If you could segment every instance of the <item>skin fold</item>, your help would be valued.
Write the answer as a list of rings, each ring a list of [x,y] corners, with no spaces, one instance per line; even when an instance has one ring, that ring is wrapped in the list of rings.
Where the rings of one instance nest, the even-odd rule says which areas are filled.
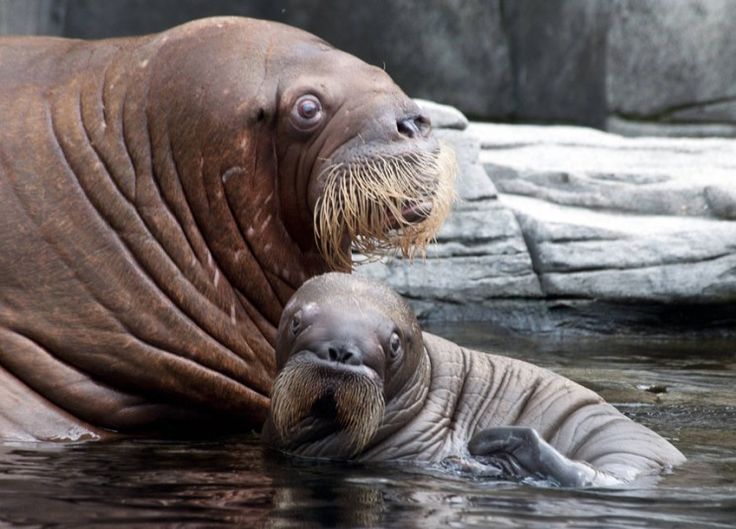
[[[429,121],[382,70],[366,64],[307,33],[281,24],[242,18],[216,18],[192,22],[158,34],[133,38],[87,41],[34,37],[0,38],[0,378],[0,439],[74,439],[99,437],[109,431],[136,432],[202,431],[202,427],[254,428],[266,418],[275,368],[273,349],[283,304],[306,279],[335,267],[349,270],[352,240],[362,237],[410,252],[430,238],[448,205],[438,197],[451,176],[451,155],[431,137]],[[350,206],[336,188],[370,176],[381,190],[383,176],[402,192],[401,198],[355,195],[361,206]],[[354,168],[385,158],[398,161],[406,172],[359,171]],[[366,226],[355,218],[393,216],[373,223],[369,234],[349,229],[345,211],[353,214],[352,226]],[[323,207],[326,190],[335,199]]]
[[[277,343],[277,375],[270,416],[262,433],[265,445],[302,457],[364,461],[407,461],[429,465],[457,461],[486,475],[509,479],[535,478],[549,480],[563,486],[617,486],[684,462],[685,458],[673,445],[651,430],[628,419],[597,394],[553,372],[522,361],[466,349],[434,335],[422,332],[411,309],[398,295],[383,284],[350,275],[331,273],[310,280],[292,297],[282,316]]]

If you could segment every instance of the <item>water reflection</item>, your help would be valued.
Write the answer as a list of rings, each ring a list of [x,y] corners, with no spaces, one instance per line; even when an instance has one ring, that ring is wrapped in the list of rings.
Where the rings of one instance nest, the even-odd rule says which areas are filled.
[[[667,343],[643,346],[602,343],[588,345],[584,357],[579,348],[557,343],[521,343],[462,329],[448,336],[479,348],[501,350],[547,366],[622,398],[618,406],[630,416],[674,440],[690,459],[688,463],[662,478],[656,486],[614,490],[563,490],[496,483],[413,467],[312,464],[263,453],[255,436],[192,441],[130,439],[113,442],[78,444],[0,444],[0,526],[77,528],[82,527],[266,527],[270,528],[381,527],[413,528],[438,527],[622,528],[631,527],[731,528],[736,522],[736,383],[733,352],[725,348],[684,350],[680,344],[675,354],[667,354]],[[667,392],[657,395],[636,387],[640,383],[666,386]]]

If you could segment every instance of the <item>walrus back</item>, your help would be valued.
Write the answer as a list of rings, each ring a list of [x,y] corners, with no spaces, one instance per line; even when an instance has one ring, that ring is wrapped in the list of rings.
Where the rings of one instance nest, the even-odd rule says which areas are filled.
[[[439,412],[445,419],[434,424],[443,424],[448,435],[444,445],[446,450],[456,450],[479,432],[496,427],[521,426],[535,429],[544,440],[566,457],[584,461],[613,474],[628,478],[627,473],[651,472],[684,461],[684,457],[673,445],[651,430],[629,419],[594,392],[551,371],[523,361],[464,348],[441,338],[424,333],[425,345],[432,361],[434,391],[452,397],[439,402],[445,407]]]
[[[191,277],[181,277],[184,257],[171,261],[190,244],[163,199],[154,178],[153,151],[146,120],[147,60],[157,52],[153,37],[88,41],[36,37],[0,38],[0,304],[0,366],[21,381],[29,393],[28,401],[43,401],[89,423],[116,430],[134,430],[172,417],[184,421],[202,416],[196,407],[216,405],[224,416],[239,416],[258,425],[265,417],[273,365],[271,346],[236,305],[235,292],[217,293],[205,271],[192,268]],[[214,302],[230,307],[227,311],[212,311]],[[0,397],[0,408],[13,405]]]

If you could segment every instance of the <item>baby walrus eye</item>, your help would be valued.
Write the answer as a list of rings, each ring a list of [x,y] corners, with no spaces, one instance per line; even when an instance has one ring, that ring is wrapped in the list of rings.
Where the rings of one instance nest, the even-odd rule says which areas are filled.
[[[389,342],[390,354],[392,358],[396,358],[400,354],[402,345],[401,346],[401,341],[400,336],[395,331],[391,336]]]
[[[301,312],[297,312],[292,318],[290,326],[292,334],[296,335],[299,331],[301,327]]]

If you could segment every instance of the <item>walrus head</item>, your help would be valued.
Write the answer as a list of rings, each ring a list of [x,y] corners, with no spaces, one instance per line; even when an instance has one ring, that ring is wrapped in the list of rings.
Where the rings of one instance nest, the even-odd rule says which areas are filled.
[[[224,192],[236,217],[245,206],[252,213],[266,209],[256,223],[244,220],[242,229],[247,237],[250,226],[257,236],[261,221],[277,219],[304,255],[315,253],[327,265],[320,269],[351,270],[353,248],[371,255],[397,249],[409,256],[429,243],[448,213],[452,201],[455,164],[453,151],[432,137],[430,121],[413,100],[406,96],[385,72],[331,46],[309,33],[276,23],[247,19],[223,18],[182,26],[177,33],[170,34],[156,64],[160,105],[176,107],[160,110],[183,137],[170,139],[175,159],[192,158],[182,166],[195,168],[194,178],[206,181],[209,170],[225,181]],[[207,138],[205,145],[192,151],[193,137]],[[219,196],[212,189],[207,191],[210,209]],[[168,101],[166,93],[184,94],[175,101]],[[272,260],[287,261],[288,255],[273,255]],[[177,51],[169,56],[164,50],[167,46]],[[246,200],[236,195],[247,191]]]
[[[296,193],[299,198],[307,197],[306,203],[292,205],[307,209],[320,252],[332,269],[349,270],[352,266],[351,247],[369,255],[399,249],[407,256],[422,248],[431,240],[448,213],[453,196],[455,161],[453,151],[432,137],[430,120],[411,99],[406,96],[382,69],[367,64],[313,37],[305,43],[304,34],[299,32],[300,45],[290,47],[293,53],[281,55],[278,70],[281,74],[280,94],[273,113],[279,116],[280,159],[284,161],[281,173],[282,180],[306,186],[306,194]]]
[[[277,433],[277,444],[290,452],[306,456],[330,458],[349,458],[364,450],[374,439],[384,421],[384,413],[394,397],[405,392],[406,384],[417,370],[423,349],[422,335],[416,319],[404,300],[384,285],[347,274],[331,273],[314,278],[304,284],[287,305],[280,323],[277,344],[277,362],[279,370],[272,395],[270,425]]]

